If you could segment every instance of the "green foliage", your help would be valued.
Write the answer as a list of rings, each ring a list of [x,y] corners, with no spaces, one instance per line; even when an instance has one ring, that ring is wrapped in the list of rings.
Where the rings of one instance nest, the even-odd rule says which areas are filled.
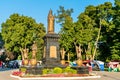
[[[22,60],[22,56],[20,55],[19,54],[17,60]]]
[[[115,0],[115,5],[113,6],[111,2],[106,2],[97,6],[90,5],[86,7],[85,11],[78,16],[78,21],[75,22],[74,23],[70,14],[69,16],[67,11],[70,11],[68,12],[72,13],[71,9],[69,9],[65,10],[64,7],[60,8],[57,16],[58,22],[62,24],[62,27],[60,33],[61,38],[60,40],[60,44],[63,49],[64,47],[67,52],[75,53],[74,47],[75,49],[74,43],[78,45],[81,45],[83,55],[84,54],[92,54],[95,49],[95,45],[96,44],[97,36],[99,29],[100,25],[101,27],[100,33],[99,37],[98,42],[102,42],[106,43],[97,48],[97,50],[100,50],[100,51],[97,51],[97,54],[95,54],[99,57],[96,57],[104,61],[109,61],[115,59],[119,59],[120,57],[120,34],[120,19],[119,14],[120,16],[120,9],[119,11],[120,5],[120,0]],[[90,45],[91,49],[89,51],[87,47],[89,43],[93,45]],[[103,56],[104,54],[104,58]]]
[[[28,58],[29,59],[33,58],[32,57],[32,52],[29,52],[28,55],[29,55]],[[37,58],[37,55],[36,56]]]
[[[66,51],[71,53],[75,53],[75,49],[76,45],[81,46],[79,47],[86,45],[93,39],[95,38],[93,37],[95,32],[94,27],[93,29],[94,23],[94,22],[88,15],[82,14],[78,17],[78,21],[77,22],[73,22],[73,20],[70,14],[69,16],[67,11],[69,11],[71,14],[72,12],[71,10],[73,9],[69,9],[65,10],[65,9],[60,7],[60,9],[56,18],[57,18],[59,23],[63,24],[62,25],[61,31],[59,32],[60,36],[60,44],[61,48],[65,48]]]
[[[94,37],[95,30],[96,31],[93,27],[94,26],[94,22],[89,16],[85,14],[81,14],[78,18],[78,21],[76,23],[75,32],[73,33],[77,34],[75,36],[76,40],[74,40],[78,43],[76,44],[81,44],[82,45],[87,44],[93,40],[94,40],[93,36]]]
[[[71,73],[76,74],[77,72],[77,70],[75,70],[70,67],[65,67],[67,68],[63,69],[63,72],[66,73]]]
[[[61,23],[62,26],[64,22],[66,18],[66,17],[71,16],[71,13],[73,13],[73,9],[69,9],[65,10],[63,6],[61,6],[60,6],[58,11],[57,9],[57,14],[56,18],[58,23]]]
[[[58,74],[62,73],[62,68],[58,67],[56,67],[53,69],[53,73]]]
[[[42,74],[48,74],[50,71],[50,69],[43,69],[42,72]]]
[[[119,27],[120,19],[119,15],[120,2],[119,0],[115,0],[115,6],[112,6],[112,3],[108,2],[106,2],[103,4],[101,4],[97,6],[88,6],[83,14],[85,14],[89,16],[94,22],[95,26],[94,24],[94,28],[98,28],[99,24],[100,25],[102,26],[101,31],[100,37],[99,41],[102,42],[106,43],[104,44],[106,45],[101,45],[98,50],[100,50],[99,52],[101,53],[98,55],[99,59],[106,61],[114,60],[116,59],[118,60],[120,56],[120,45],[119,47],[120,41],[120,35],[119,37],[120,31],[120,25]],[[101,19],[101,22],[99,22],[99,19]]]
[[[112,54],[111,56],[112,60],[120,60],[120,56],[117,54]]]
[[[63,69],[59,67],[56,67],[52,69],[43,69],[42,72],[44,74],[54,74],[67,73],[71,73],[76,74],[77,72],[77,71],[69,67],[67,67],[64,69]]]
[[[36,21],[30,17],[17,14],[13,14],[9,17],[10,18],[5,21],[7,22],[2,23],[2,31],[1,33],[5,44],[4,45],[6,49],[10,52],[17,53],[15,54],[20,54],[20,47],[23,48],[30,48],[28,49],[32,50],[30,49],[32,44],[33,44],[33,40],[34,41],[38,42],[36,43],[39,44],[38,48],[39,51],[37,52],[41,53],[40,49],[39,48],[42,48],[43,43],[43,39],[42,39],[45,34],[45,29],[43,24],[41,23],[37,24],[39,23],[36,23]]]
[[[107,59],[105,58],[110,57],[111,53],[110,55],[110,50],[108,45],[104,42],[102,42],[98,44],[100,55],[99,53],[98,58],[102,60],[102,61],[106,61]],[[106,55],[106,53],[107,53],[107,54]]]
[[[26,72],[26,68],[24,67],[20,67],[20,71],[24,73]]]
[[[69,9],[65,10],[64,7],[60,6],[60,7],[57,13],[58,13],[56,16],[57,22],[61,24],[63,27],[63,29],[62,27],[60,33],[59,31],[60,37],[60,44],[61,48],[65,48],[67,52],[68,51],[69,51],[72,46],[71,43],[72,42],[71,35],[71,29],[69,29],[73,27],[73,22],[71,17],[70,16],[73,11],[73,9]]]

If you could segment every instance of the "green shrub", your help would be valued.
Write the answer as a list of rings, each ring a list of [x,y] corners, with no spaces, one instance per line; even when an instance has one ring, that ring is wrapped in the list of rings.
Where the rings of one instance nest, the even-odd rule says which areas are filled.
[[[63,71],[65,72],[63,73],[71,73],[76,74],[78,72],[70,67],[66,67]]]
[[[21,67],[20,70],[21,72],[25,73],[26,72],[26,68],[25,67]]]
[[[72,68],[70,72],[74,74],[77,74],[77,71],[73,69]]]
[[[70,67],[65,67],[67,68],[63,69],[59,67],[55,67],[54,69],[43,69],[42,72],[44,74],[54,74],[67,73],[71,73],[76,74],[78,72]]]
[[[43,69],[42,72],[44,74],[49,74],[50,70],[48,69]]]
[[[56,66],[53,70],[53,73],[58,74],[62,73],[63,71],[61,68],[57,67]]]
[[[70,71],[70,67],[66,67],[63,71],[65,72],[63,73],[69,73]]]

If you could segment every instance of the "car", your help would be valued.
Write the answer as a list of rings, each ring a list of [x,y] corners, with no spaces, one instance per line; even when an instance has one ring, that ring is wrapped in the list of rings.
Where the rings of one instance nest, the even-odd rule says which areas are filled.
[[[22,64],[22,60],[12,60],[10,61],[9,62],[7,66],[9,67],[7,68],[19,68]]]

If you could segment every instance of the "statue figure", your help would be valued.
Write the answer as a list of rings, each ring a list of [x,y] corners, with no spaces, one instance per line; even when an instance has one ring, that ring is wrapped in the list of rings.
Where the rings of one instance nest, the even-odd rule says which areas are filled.
[[[65,65],[65,54],[66,52],[63,47],[60,51],[62,60],[61,59],[61,64],[64,65]]]
[[[82,50],[81,50],[80,46],[78,46],[76,47],[77,51],[77,57],[78,59],[82,59],[82,55],[81,54]]]
[[[61,52],[62,61],[63,59],[64,61],[65,56],[65,52],[66,52],[63,47],[60,52]]]
[[[48,33],[54,33],[54,16],[52,14],[52,10],[50,10],[48,16]]]
[[[37,45],[35,41],[34,40],[32,47],[32,59],[30,61],[30,65],[33,67],[37,65],[36,55],[37,49]]]
[[[32,46],[32,58],[35,59],[36,58],[37,46],[36,42],[34,41],[33,45]]]
[[[22,49],[24,48],[20,48],[20,49],[22,56],[22,60],[27,59],[28,59],[28,53],[29,49],[26,48]]]
[[[28,52],[29,50],[25,48],[24,50],[23,48],[24,58],[24,59],[28,59]]]

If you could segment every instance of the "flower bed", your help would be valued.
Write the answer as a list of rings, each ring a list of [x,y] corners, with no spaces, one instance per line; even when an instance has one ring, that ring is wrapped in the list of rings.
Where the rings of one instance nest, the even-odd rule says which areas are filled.
[[[90,74],[78,74],[68,73],[54,74],[48,74],[38,75],[26,74],[19,71],[14,71],[12,74],[12,75],[22,77],[79,77],[90,76],[94,76]]]
[[[92,76],[94,75],[86,74],[48,74],[44,75],[29,75],[19,76],[22,77],[81,77]]]
[[[69,79],[67,80],[81,79],[96,78],[100,78],[100,76],[93,74],[77,74],[75,70],[74,70],[69,67],[66,68],[62,70],[63,69],[56,67],[58,68],[50,69],[45,69],[43,70],[43,74],[36,75],[30,74],[25,74],[25,72],[19,71],[14,71],[11,76],[11,77],[18,78],[20,80],[51,80],[49,79],[54,80],[52,79],[57,80],[60,79],[58,80],[65,79],[63,80]]]
[[[22,77],[11,75],[11,77],[18,78],[20,80],[74,80],[87,79],[96,78],[100,78],[102,76],[96,76],[98,75],[94,76],[96,75],[92,76],[84,76],[74,77],[76,76],[72,77],[67,77],[69,76],[66,77],[62,75],[58,75],[60,76],[56,75],[56,78],[54,74],[54,77],[53,75],[45,76],[34,76],[24,77],[26,76]]]
[[[69,74],[65,73],[67,74],[51,74],[37,75],[24,75],[23,73],[19,72],[14,72],[11,76],[11,77],[18,78],[20,80],[69,80],[82,79],[87,79],[96,78],[100,78],[100,76],[93,74],[75,74],[67,73]]]
[[[25,74],[23,72],[19,71],[15,71],[11,73],[13,74],[11,75],[18,76],[23,76]]]

